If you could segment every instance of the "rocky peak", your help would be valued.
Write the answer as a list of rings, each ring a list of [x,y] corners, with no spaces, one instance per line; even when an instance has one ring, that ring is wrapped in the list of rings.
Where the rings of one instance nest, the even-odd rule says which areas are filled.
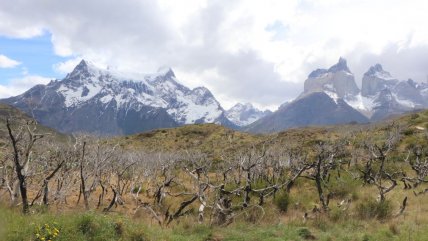
[[[366,76],[371,76],[386,80],[393,79],[390,73],[384,70],[381,64],[377,64],[375,65],[370,67],[368,71],[363,75]]]
[[[158,69],[157,73],[167,79],[175,78],[176,77],[174,72],[173,71],[171,67],[162,67]]]
[[[365,96],[371,96],[375,95],[381,91],[386,88],[392,88],[398,81],[391,76],[391,74],[383,69],[382,65],[378,64],[375,65],[370,67],[369,69],[364,75],[362,82],[362,95]]]
[[[254,109],[253,105],[251,103],[247,103],[241,104],[243,103],[238,103],[234,105],[231,109],[238,110],[247,110]]]
[[[315,92],[325,92],[329,94],[333,94],[339,98],[343,98],[347,96],[354,95],[358,94],[359,90],[357,86],[353,75],[347,66],[347,62],[344,58],[340,58],[339,61],[328,69],[318,69],[312,72],[307,79],[304,84],[304,91],[303,95]]]
[[[409,85],[415,88],[417,88],[417,83],[412,79],[408,79],[407,82]]]
[[[376,64],[375,65],[370,67],[369,69],[364,75],[368,76],[372,76],[379,72],[383,72],[384,71],[382,65],[378,63]]]
[[[79,80],[83,78],[88,78],[94,75],[91,72],[91,71],[87,62],[83,59],[82,59],[80,63],[74,68],[72,72],[67,75],[66,78],[67,79]]]
[[[73,69],[73,71],[66,75],[66,76],[63,80],[58,82],[64,84],[64,85],[77,87],[89,84],[93,85],[97,85],[101,82],[108,82],[112,81],[112,73],[108,70],[101,68],[86,60],[82,59],[78,65]]]
[[[309,74],[308,78],[315,78],[320,77],[329,72],[327,71],[329,70],[323,69],[317,69],[313,71]]]
[[[246,104],[238,103],[233,106],[233,107],[226,111],[226,117],[238,126],[243,126],[248,125],[254,122],[267,115],[272,113],[271,111],[267,110],[268,111],[263,111],[256,108],[250,103],[244,103]]]
[[[344,71],[350,73],[351,73],[347,65],[347,62],[345,58],[340,57],[338,63],[332,66],[328,69],[328,72],[335,73],[340,71]]]

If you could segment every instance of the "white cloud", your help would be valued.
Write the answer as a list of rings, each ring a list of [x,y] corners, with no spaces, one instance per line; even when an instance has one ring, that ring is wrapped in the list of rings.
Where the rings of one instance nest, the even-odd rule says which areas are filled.
[[[4,55],[1,55],[0,53],[0,68],[13,68],[21,64],[21,63],[15,60],[11,59],[8,57]]]
[[[57,63],[53,65],[53,68],[57,73],[64,74],[70,73],[79,63],[82,59],[82,57],[78,57],[69,60]]]
[[[203,85],[209,87],[225,106],[235,101],[252,102],[261,106],[278,105],[300,93],[304,79],[315,68],[328,67],[336,62],[339,56],[347,57],[351,69],[357,74],[357,81],[369,66],[378,62],[385,62],[384,67],[401,78],[411,77],[418,81],[424,81],[428,72],[426,58],[417,51],[428,47],[428,29],[426,25],[426,14],[428,10],[428,2],[417,0],[286,0],[238,0],[232,1],[210,0],[157,1],[141,0],[120,1],[112,0],[39,1],[17,0],[13,1],[0,1],[0,35],[19,37],[37,36],[47,30],[51,33],[55,52],[61,56],[80,56],[105,65],[118,66],[119,70],[137,72],[154,72],[159,66],[170,65],[176,70],[178,78],[191,87]],[[62,73],[69,72],[78,59],[55,65],[56,70]]]
[[[10,80],[7,84],[1,85],[0,86],[0,98],[5,98],[18,95],[21,94],[29,89],[34,86],[40,84],[45,84],[50,83],[48,82],[54,78],[42,77],[44,76],[30,75],[26,75],[20,78]]]

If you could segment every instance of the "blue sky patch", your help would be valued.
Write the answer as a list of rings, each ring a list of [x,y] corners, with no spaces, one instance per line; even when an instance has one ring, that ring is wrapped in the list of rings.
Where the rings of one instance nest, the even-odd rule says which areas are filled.
[[[53,68],[53,64],[71,59],[65,57],[57,56],[54,52],[53,46],[51,40],[51,34],[45,33],[44,35],[28,39],[19,39],[0,36],[0,53],[12,59],[20,62],[21,64],[14,68],[0,68],[0,84],[6,83],[10,80],[20,78],[26,75],[36,75],[57,78],[63,78],[62,74],[55,72]]]
[[[289,30],[289,26],[284,25],[283,23],[279,21],[276,21],[272,24],[268,25],[265,29],[267,31],[275,33],[272,39],[272,40],[277,41],[285,40],[287,36],[287,34]]]

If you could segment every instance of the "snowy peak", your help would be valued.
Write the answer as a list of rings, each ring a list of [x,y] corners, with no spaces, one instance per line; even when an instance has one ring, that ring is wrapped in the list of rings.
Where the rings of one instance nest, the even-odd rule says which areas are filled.
[[[378,120],[393,114],[397,114],[412,110],[413,109],[423,108],[424,106],[428,106],[428,99],[424,95],[424,86],[416,84],[413,80],[401,81],[394,78],[389,72],[384,70],[381,64],[377,64],[370,67],[363,77],[362,82],[362,89],[360,94],[353,98],[346,99],[347,103],[374,120]]]
[[[66,78],[73,79],[78,79],[78,77],[84,77],[88,78],[92,76],[93,74],[89,67],[87,62],[86,61],[82,59],[80,63],[74,68],[72,72],[68,74]]]
[[[250,124],[272,113],[272,112],[268,110],[264,111],[258,109],[254,107],[251,103],[246,103],[244,104],[240,103],[235,104],[233,107],[226,111],[226,117],[236,125],[239,126],[245,126]]]
[[[159,75],[165,77],[163,78],[169,79],[176,78],[175,73],[173,71],[171,67],[162,67],[160,68],[159,68],[157,72]]]
[[[225,111],[209,90],[204,87],[199,87],[192,90],[179,83],[172,69],[168,67],[159,69],[156,73],[131,75],[114,70],[101,68],[83,59],[64,79],[41,86],[43,90],[38,92],[41,96],[33,96],[32,89],[19,96],[10,98],[11,102],[25,107],[27,103],[34,102],[46,115],[41,115],[39,121],[46,123],[52,122],[50,126],[66,132],[81,131],[98,132],[102,134],[134,133],[138,131],[159,128],[170,127],[187,124],[204,123],[212,123],[223,124],[231,127],[235,125],[225,118]],[[101,122],[108,122],[109,129],[105,129]]]
[[[398,82],[398,80],[394,79],[389,72],[385,71],[382,66],[383,65],[377,64],[375,65],[370,67],[368,71],[364,74],[362,81],[362,89],[361,94],[364,96],[373,96],[377,94],[384,89],[392,89]]]
[[[93,63],[89,61],[82,59],[79,63],[73,70],[73,71],[68,74],[68,76],[88,75],[94,76],[104,74],[109,73],[109,71],[108,69],[104,69],[99,67]]]
[[[394,79],[388,71],[383,70],[383,68],[381,64],[377,64],[375,65],[370,67],[368,71],[363,76],[374,77],[381,79],[388,80]]]

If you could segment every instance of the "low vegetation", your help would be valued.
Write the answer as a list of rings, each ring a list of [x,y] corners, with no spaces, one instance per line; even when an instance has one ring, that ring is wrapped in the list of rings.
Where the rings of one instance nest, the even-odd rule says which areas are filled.
[[[254,135],[232,131],[213,125],[198,125],[160,130],[128,137],[104,139],[86,135],[78,135],[58,140],[58,135],[48,135],[31,121],[14,118],[3,123],[6,135],[0,156],[1,204],[0,236],[7,240],[314,240],[428,240],[427,199],[428,151],[427,112],[421,112],[373,125],[354,125],[334,127],[296,129],[272,135]]]

